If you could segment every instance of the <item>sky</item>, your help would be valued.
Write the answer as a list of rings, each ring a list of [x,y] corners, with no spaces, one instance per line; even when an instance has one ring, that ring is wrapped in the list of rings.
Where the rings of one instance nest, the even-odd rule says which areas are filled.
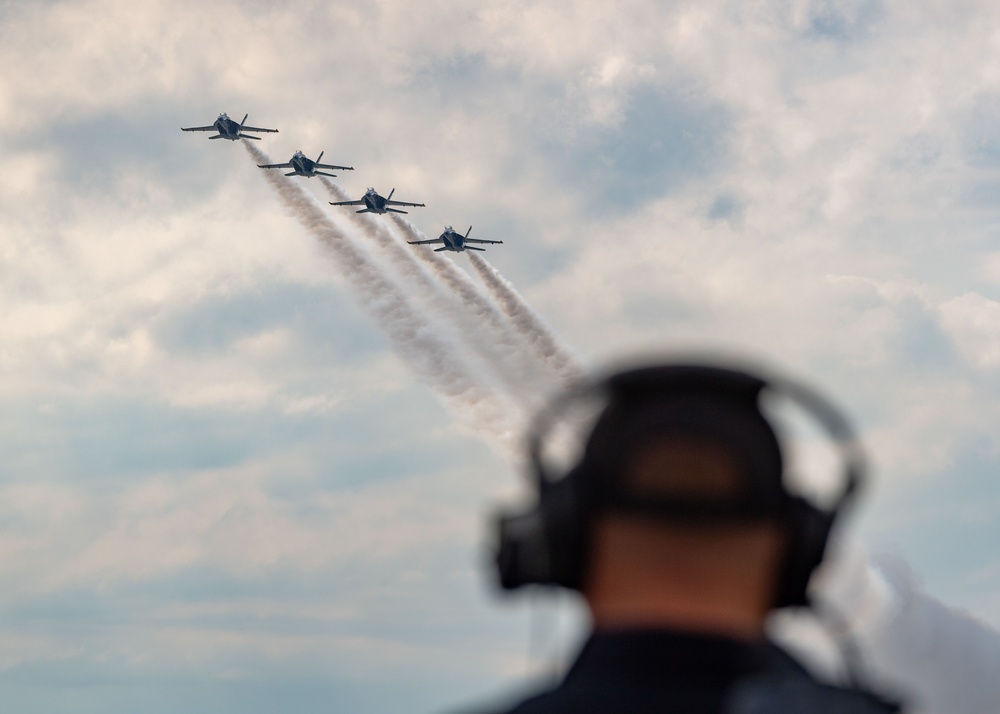
[[[488,515],[522,491],[520,439],[528,415],[565,376],[517,339],[483,327],[491,310],[438,288],[444,277],[490,296],[469,253],[410,262],[382,238],[402,235],[399,223],[357,224],[320,179],[293,178],[286,196],[242,144],[178,130],[211,123],[220,112],[274,129],[253,145],[277,163],[298,150],[356,170],[338,173],[334,188],[355,199],[368,187],[427,205],[406,215],[413,229],[434,238],[447,224],[502,243],[483,255],[541,319],[555,346],[585,368],[692,351],[741,356],[811,382],[841,405],[865,437],[874,481],[850,527],[866,550],[904,562],[925,592],[991,627],[1000,629],[1000,441],[1000,8],[983,1],[822,0],[556,2],[184,2],[0,2],[0,9],[0,297],[0,701],[16,712],[444,711],[526,685],[530,604],[495,596],[487,567]]]

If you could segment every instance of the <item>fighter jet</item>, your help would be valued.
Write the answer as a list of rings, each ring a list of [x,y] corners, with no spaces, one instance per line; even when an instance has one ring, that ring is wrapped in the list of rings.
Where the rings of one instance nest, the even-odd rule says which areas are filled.
[[[272,129],[244,126],[249,114],[244,117],[243,121],[238,123],[228,117],[227,113],[221,113],[213,125],[200,127],[182,128],[182,131],[218,131],[217,135],[208,137],[210,139],[217,139],[222,138],[235,141],[242,138],[260,140],[260,137],[243,133],[248,131],[259,132],[277,133],[278,129]]]
[[[301,151],[297,150],[293,155],[289,162],[285,163],[264,165],[258,165],[258,167],[267,169],[282,168],[289,168],[294,169],[289,173],[284,174],[287,176],[292,176],[296,175],[305,177],[322,176],[334,177],[336,175],[317,170],[321,168],[343,170],[354,170],[353,167],[320,164],[324,152],[321,152],[316,161],[307,158]]]
[[[446,226],[444,231],[439,238],[417,241],[408,241],[409,244],[425,244],[444,243],[443,247],[437,249],[433,252],[451,251],[456,252],[461,252],[468,249],[471,250],[484,251],[484,248],[480,248],[467,244],[471,243],[486,244],[502,244],[502,241],[469,239],[468,236],[471,231],[471,225],[464,236],[458,233],[450,226]]]
[[[390,192],[389,197],[383,197],[376,192],[374,188],[369,187],[362,198],[354,201],[330,202],[331,205],[340,206],[366,206],[362,209],[355,212],[358,213],[375,213],[382,214],[389,212],[407,214],[407,211],[391,208],[390,206],[424,207],[426,204],[397,201],[393,201],[392,196],[394,192],[394,187]]]

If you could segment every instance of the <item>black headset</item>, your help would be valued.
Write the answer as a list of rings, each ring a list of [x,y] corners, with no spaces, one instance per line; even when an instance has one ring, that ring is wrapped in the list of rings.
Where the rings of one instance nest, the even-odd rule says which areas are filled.
[[[496,560],[501,588],[514,589],[530,584],[553,585],[580,590],[585,579],[589,545],[589,526],[595,508],[603,505],[592,497],[594,479],[601,474],[589,448],[573,468],[560,479],[547,468],[542,455],[543,442],[557,420],[582,400],[602,397],[628,408],[640,402],[684,398],[691,404],[706,399],[739,416],[756,418],[771,427],[759,408],[760,394],[766,390],[791,400],[813,417],[839,447],[843,468],[843,488],[828,511],[789,491],[782,480],[776,499],[765,508],[717,503],[671,503],[661,501],[644,507],[638,498],[625,505],[653,517],[671,520],[687,518],[725,520],[766,517],[782,519],[789,535],[783,564],[776,584],[774,607],[810,605],[807,589],[811,575],[822,560],[835,519],[854,498],[863,479],[865,463],[862,447],[846,419],[825,399],[806,386],[790,380],[760,377],[740,370],[701,364],[663,364],[632,369],[573,387],[555,398],[537,417],[529,434],[528,454],[539,501],[526,512],[500,514],[497,520],[499,532]]]

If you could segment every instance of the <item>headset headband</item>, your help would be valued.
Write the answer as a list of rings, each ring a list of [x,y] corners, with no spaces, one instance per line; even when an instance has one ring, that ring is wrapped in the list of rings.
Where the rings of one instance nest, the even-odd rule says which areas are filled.
[[[671,364],[637,368],[594,379],[581,381],[558,394],[536,416],[528,433],[527,448],[532,474],[541,493],[555,480],[542,459],[542,444],[560,415],[564,414],[573,402],[604,393],[609,397],[634,395],[641,392],[648,394],[649,389],[664,393],[682,391],[697,395],[706,393],[756,395],[766,391],[785,396],[815,418],[838,448],[843,465],[843,489],[835,501],[835,510],[840,510],[854,499],[866,472],[866,459],[859,439],[845,416],[828,400],[811,388],[797,381],[775,377],[761,378],[739,370],[701,364]]]
[[[843,465],[843,487],[828,510],[790,492],[783,471],[779,475],[779,511],[765,511],[730,503],[670,504],[654,503],[647,509],[635,500],[621,504],[642,514],[667,520],[687,517],[724,519],[765,516],[781,518],[789,530],[786,553],[776,586],[774,607],[807,605],[809,577],[822,560],[832,527],[838,515],[854,500],[862,484],[866,466],[863,449],[848,421],[831,403],[810,388],[793,380],[758,377],[741,370],[701,364],[665,364],[633,369],[577,384],[553,398],[534,420],[527,441],[528,456],[538,491],[538,503],[526,511],[499,514],[496,560],[502,588],[513,589],[529,584],[557,585],[580,590],[585,580],[589,545],[589,524],[597,504],[589,501],[584,491],[589,467],[587,449],[577,464],[562,474],[550,473],[542,454],[544,440],[552,431],[557,419],[568,412],[574,403],[590,396],[608,396],[607,405],[613,400],[655,403],[658,396],[667,401],[680,397],[692,403],[703,397],[732,410],[756,414],[773,433],[770,421],[759,410],[759,399],[762,392],[776,392],[801,408],[818,422],[837,446]]]

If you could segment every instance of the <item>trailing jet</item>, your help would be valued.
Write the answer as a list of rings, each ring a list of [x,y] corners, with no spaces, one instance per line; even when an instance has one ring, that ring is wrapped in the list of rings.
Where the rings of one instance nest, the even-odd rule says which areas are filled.
[[[218,131],[217,135],[208,137],[210,139],[217,139],[222,138],[235,141],[243,138],[259,140],[260,137],[243,133],[248,131],[259,132],[277,133],[278,129],[272,129],[244,126],[249,114],[244,117],[243,121],[238,123],[228,117],[227,113],[221,113],[216,120],[213,125],[200,127],[182,128],[182,131]]]
[[[418,203],[414,203],[392,200],[392,196],[394,192],[394,187],[390,192],[389,197],[383,197],[376,192],[374,188],[369,187],[362,198],[354,201],[330,202],[331,205],[342,206],[366,206],[355,213],[375,213],[382,214],[389,212],[407,214],[407,211],[391,208],[390,206],[424,207],[426,204]]]
[[[450,226],[446,226],[444,231],[439,238],[417,241],[408,241],[409,244],[425,244],[444,243],[443,247],[435,249],[435,252],[450,251],[457,252],[461,252],[468,249],[471,250],[483,251],[486,249],[477,247],[467,244],[471,243],[486,244],[502,244],[502,241],[469,239],[468,236],[471,231],[471,225],[464,236],[458,233]]]
[[[290,168],[294,170],[284,175],[291,176],[295,175],[307,177],[320,176],[326,176],[333,177],[336,175],[317,170],[318,169],[354,170],[353,167],[320,164],[323,153],[322,151],[316,161],[307,158],[301,151],[297,150],[293,155],[289,162],[277,164],[261,165],[257,167],[268,169],[281,168]]]

